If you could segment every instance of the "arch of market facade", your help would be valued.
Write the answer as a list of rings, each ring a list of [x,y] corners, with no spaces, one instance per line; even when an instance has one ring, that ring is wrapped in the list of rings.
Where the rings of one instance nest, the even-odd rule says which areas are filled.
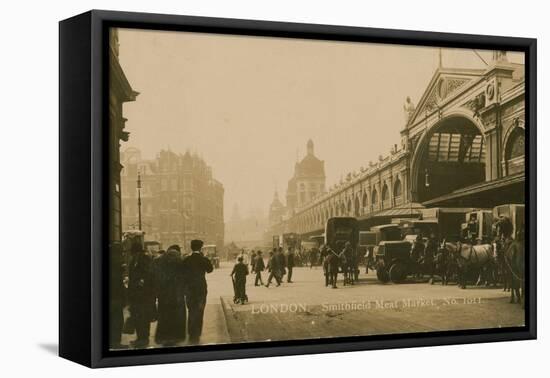
[[[525,179],[525,115],[525,84],[522,65],[497,60],[484,70],[440,68],[436,71],[417,107],[410,111],[407,123],[401,132],[401,143],[387,156],[358,173],[348,174],[347,178],[300,209],[292,216],[270,231],[274,234],[289,232],[305,235],[321,233],[327,219],[336,216],[351,216],[377,225],[397,217],[416,216],[417,208],[428,207],[490,207],[505,203],[523,203]]]

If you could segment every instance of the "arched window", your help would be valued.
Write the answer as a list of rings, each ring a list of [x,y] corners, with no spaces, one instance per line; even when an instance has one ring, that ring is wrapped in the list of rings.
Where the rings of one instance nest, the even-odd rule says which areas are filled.
[[[378,190],[374,189],[371,196],[371,202],[373,206],[379,205],[378,204],[378,196],[377,191]]]
[[[356,217],[360,216],[361,212],[361,208],[359,198],[359,196],[356,196],[355,199],[354,213],[355,217]]]
[[[367,191],[364,191],[362,199],[362,205],[363,207],[367,207],[368,203],[368,198]]]
[[[520,157],[525,155],[525,133],[523,129],[517,126],[512,132],[510,136],[507,144],[506,155],[506,160],[509,160]]]
[[[346,213],[346,208],[343,202],[341,205],[341,214],[343,217]]]
[[[382,189],[382,201],[385,201],[389,199],[388,193],[388,189],[387,184],[384,184],[383,188]]]
[[[525,132],[523,128],[519,127],[515,127],[511,133],[509,137],[507,142],[505,154],[507,174],[509,175],[525,171],[524,163],[525,147]]]
[[[347,205],[347,213],[349,216],[352,212],[352,203],[351,199],[349,199]]]
[[[402,194],[402,187],[401,182],[399,178],[397,178],[394,184],[394,197],[400,197]]]

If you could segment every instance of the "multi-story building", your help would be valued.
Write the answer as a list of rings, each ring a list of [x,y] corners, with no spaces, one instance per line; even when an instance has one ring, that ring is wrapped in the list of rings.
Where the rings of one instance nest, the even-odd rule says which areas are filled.
[[[337,216],[354,216],[365,227],[389,222],[392,218],[415,216],[419,208],[442,207],[469,207],[488,208],[507,203],[523,203],[525,198],[525,131],[529,126],[525,116],[525,74],[523,64],[509,63],[505,52],[496,51],[491,63],[483,69],[438,68],[416,107],[408,98],[405,106],[406,120],[402,130],[400,146],[394,145],[389,155],[349,173],[324,193],[313,198],[306,193],[305,202],[300,200],[292,177],[286,204],[293,211],[278,224],[272,225],[268,233],[274,235],[291,232],[307,235],[322,233],[327,219]]]
[[[287,207],[289,214],[293,214],[296,209],[301,207],[310,202],[319,195],[325,192],[325,183],[326,179],[324,166],[324,162],[316,157],[314,151],[314,142],[310,139],[307,143],[307,154],[300,162],[295,163],[294,175],[288,182],[286,197]]]
[[[212,170],[199,155],[189,153],[177,154],[171,151],[163,150],[152,160],[143,159],[139,150],[135,148],[127,148],[122,155],[122,161],[124,168],[122,172],[123,187],[122,198],[122,220],[124,229],[138,229],[138,191],[137,186],[138,174],[141,182],[140,196],[141,200],[142,230],[146,232],[146,240],[157,240],[165,248],[172,244],[185,245],[187,249],[191,239],[201,239],[207,244],[222,246],[224,242],[223,185],[213,178]]]

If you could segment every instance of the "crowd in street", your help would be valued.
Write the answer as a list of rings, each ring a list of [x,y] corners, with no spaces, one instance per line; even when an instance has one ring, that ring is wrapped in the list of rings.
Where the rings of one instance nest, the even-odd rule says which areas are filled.
[[[111,272],[111,322],[110,326],[111,348],[128,347],[121,344],[121,333],[135,334],[136,338],[129,347],[144,348],[149,347],[151,322],[158,321],[154,337],[156,345],[173,346],[186,340],[192,344],[198,343],[201,337],[207,293],[207,285],[205,274],[214,271],[211,261],[200,252],[204,242],[200,240],[192,240],[190,244],[192,253],[182,257],[180,245],[172,245],[165,251],[160,250],[155,258],[139,244],[133,244],[126,274],[114,271]],[[124,304],[128,304],[129,316],[124,316]],[[125,282],[121,282],[116,278],[126,276]]]
[[[246,276],[251,272],[254,276],[254,286],[264,286],[264,282],[262,273],[267,271],[268,275],[265,287],[269,287],[275,279],[276,287],[280,286],[286,277],[286,283],[292,283],[293,270],[295,266],[295,253],[294,249],[289,247],[287,252],[285,253],[282,247],[278,247],[269,252],[267,263],[264,260],[264,256],[261,250],[256,251],[252,250],[249,255],[242,251],[237,258],[237,262],[234,267],[231,274],[235,292],[234,299],[234,303],[243,304],[249,301],[246,292]]]

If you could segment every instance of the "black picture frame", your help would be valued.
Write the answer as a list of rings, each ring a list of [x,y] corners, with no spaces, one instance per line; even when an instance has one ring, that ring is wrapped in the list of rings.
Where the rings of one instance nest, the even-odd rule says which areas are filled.
[[[59,27],[59,90],[60,155],[59,300],[59,356],[90,367],[101,367],[257,357],[458,344],[535,339],[537,334],[536,301],[536,65],[536,39],[338,26],[122,12],[93,10],[60,22]],[[195,346],[182,348],[108,351],[106,339],[108,309],[106,304],[108,281],[106,254],[106,238],[108,223],[106,187],[107,178],[108,78],[108,31],[110,27],[199,32],[258,36],[380,43],[391,44],[521,51],[525,52],[526,84],[525,92],[527,133],[526,158],[526,246],[526,327],[498,329],[469,330],[374,336],[343,337],[339,338],[261,343]]]

